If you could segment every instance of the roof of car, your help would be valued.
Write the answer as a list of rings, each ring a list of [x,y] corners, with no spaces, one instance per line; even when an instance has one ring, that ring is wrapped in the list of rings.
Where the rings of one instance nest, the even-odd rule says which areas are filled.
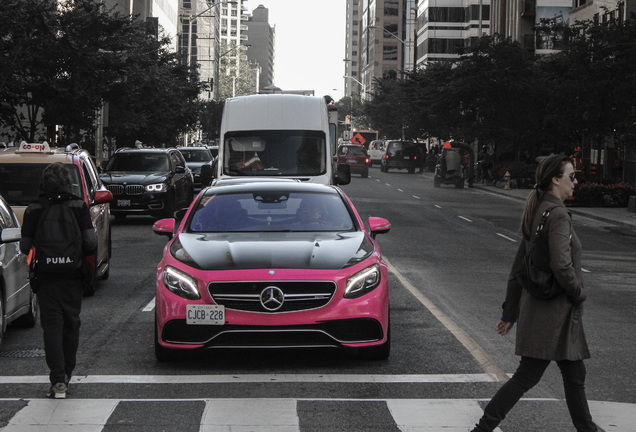
[[[177,150],[174,148],[137,148],[121,147],[123,148],[118,148],[115,153],[115,154],[122,153],[131,153],[135,152],[146,153],[164,153],[168,152],[172,150]]]
[[[22,142],[19,147],[0,148],[0,159],[1,163],[44,163],[48,164],[58,162],[65,164],[73,164],[73,157],[79,156],[83,153],[89,154],[86,150],[80,149],[77,145],[64,147],[50,147],[48,143],[30,143]]]
[[[205,195],[211,195],[225,193],[250,193],[265,192],[269,191],[273,192],[278,191],[284,192],[305,193],[337,193],[338,189],[334,186],[311,183],[291,181],[253,181],[251,182],[238,183],[220,184],[222,185],[208,187],[204,192]]]

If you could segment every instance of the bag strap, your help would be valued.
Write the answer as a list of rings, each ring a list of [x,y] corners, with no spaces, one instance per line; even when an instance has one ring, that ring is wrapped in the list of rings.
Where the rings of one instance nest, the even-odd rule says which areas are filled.
[[[545,210],[542,215],[542,218],[539,224],[536,229],[536,233],[535,238],[534,238],[532,243],[534,245],[541,234],[545,225],[546,221],[553,209],[557,207],[556,205]]]

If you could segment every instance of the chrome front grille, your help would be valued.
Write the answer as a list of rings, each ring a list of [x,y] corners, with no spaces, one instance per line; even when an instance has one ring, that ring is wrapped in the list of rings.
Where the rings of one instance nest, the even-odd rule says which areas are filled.
[[[145,188],[143,185],[125,185],[127,186],[116,184],[110,184],[112,185],[107,185],[107,189],[114,195],[140,195],[144,192]]]
[[[336,290],[336,283],[329,281],[265,281],[261,282],[213,282],[208,285],[208,290],[214,302],[229,309],[255,312],[274,313],[289,312],[320,308],[329,303]]]
[[[143,185],[127,185],[126,188],[126,194],[129,195],[140,195],[144,192],[145,188]]]
[[[122,185],[115,184],[111,185],[107,185],[107,189],[114,195],[123,195],[124,191],[124,186]]]

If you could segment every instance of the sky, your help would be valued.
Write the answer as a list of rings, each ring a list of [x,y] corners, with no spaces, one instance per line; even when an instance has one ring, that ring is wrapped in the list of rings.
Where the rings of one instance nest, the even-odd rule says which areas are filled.
[[[276,27],[275,43],[274,84],[284,90],[314,90],[317,97],[328,94],[337,101],[344,96],[344,72],[346,17],[346,0],[248,0],[245,4],[250,15],[260,4],[269,9],[269,24]]]

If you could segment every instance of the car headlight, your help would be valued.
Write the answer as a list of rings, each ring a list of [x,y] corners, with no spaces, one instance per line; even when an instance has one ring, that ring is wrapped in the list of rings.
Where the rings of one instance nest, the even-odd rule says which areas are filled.
[[[165,183],[160,183],[156,184],[152,184],[148,185],[145,187],[146,191],[151,192],[162,192],[167,191],[168,187]]]
[[[381,278],[381,274],[379,265],[375,264],[358,272],[347,279],[347,282],[344,295],[345,298],[357,298],[371,291],[379,285]]]
[[[197,280],[185,273],[173,267],[166,266],[163,272],[163,281],[165,286],[173,293],[181,297],[192,300],[200,299],[201,297],[197,285]]]

